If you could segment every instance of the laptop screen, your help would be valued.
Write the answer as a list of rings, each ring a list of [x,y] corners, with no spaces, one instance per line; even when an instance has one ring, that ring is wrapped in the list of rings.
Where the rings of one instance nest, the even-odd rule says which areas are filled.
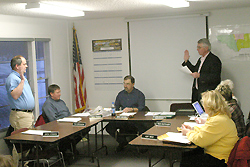
[[[197,101],[193,103],[192,104],[194,108],[198,114],[199,115],[203,114],[204,112],[198,101]]]

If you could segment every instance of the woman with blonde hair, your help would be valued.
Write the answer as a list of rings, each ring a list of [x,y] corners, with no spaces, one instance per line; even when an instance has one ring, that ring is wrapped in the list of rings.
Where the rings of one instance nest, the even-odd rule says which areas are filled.
[[[202,93],[202,101],[205,112],[208,114],[208,118],[204,125],[200,127],[195,126],[193,130],[191,127],[186,125],[182,125],[182,131],[183,135],[186,135],[188,139],[193,143],[198,146],[198,148],[188,152],[184,152],[182,156],[182,160],[180,164],[181,167],[201,167],[199,166],[206,167],[226,167],[229,155],[234,146],[238,139],[237,135],[237,131],[234,123],[231,118],[231,115],[228,109],[228,106],[225,100],[219,92],[215,90],[213,90]]]

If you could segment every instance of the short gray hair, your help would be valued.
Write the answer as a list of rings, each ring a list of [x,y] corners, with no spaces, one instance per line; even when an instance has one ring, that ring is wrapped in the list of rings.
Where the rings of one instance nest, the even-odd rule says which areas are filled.
[[[223,81],[221,81],[220,85],[228,85],[231,90],[233,90],[234,86],[234,84],[232,80],[228,79],[227,79]]]
[[[207,38],[203,38],[201,39],[196,43],[201,44],[203,44],[204,47],[208,47],[208,51],[212,50],[211,49],[211,44]]]

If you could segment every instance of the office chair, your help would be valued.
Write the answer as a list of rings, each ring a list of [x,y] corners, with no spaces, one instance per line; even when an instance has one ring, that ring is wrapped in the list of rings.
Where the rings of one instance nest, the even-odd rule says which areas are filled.
[[[39,116],[35,124],[35,127],[42,125],[46,123],[44,119],[42,114],[40,115]]]
[[[182,116],[193,115],[195,114],[195,111],[191,103],[172,103],[170,106],[170,112],[176,112],[176,115]]]

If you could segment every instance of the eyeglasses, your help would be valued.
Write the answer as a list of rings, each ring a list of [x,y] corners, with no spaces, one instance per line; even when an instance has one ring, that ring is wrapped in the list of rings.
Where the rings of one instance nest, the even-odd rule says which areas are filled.
[[[130,85],[132,83],[124,83],[123,81],[123,85]]]
[[[198,46],[197,45],[197,49],[200,49],[204,47]]]

